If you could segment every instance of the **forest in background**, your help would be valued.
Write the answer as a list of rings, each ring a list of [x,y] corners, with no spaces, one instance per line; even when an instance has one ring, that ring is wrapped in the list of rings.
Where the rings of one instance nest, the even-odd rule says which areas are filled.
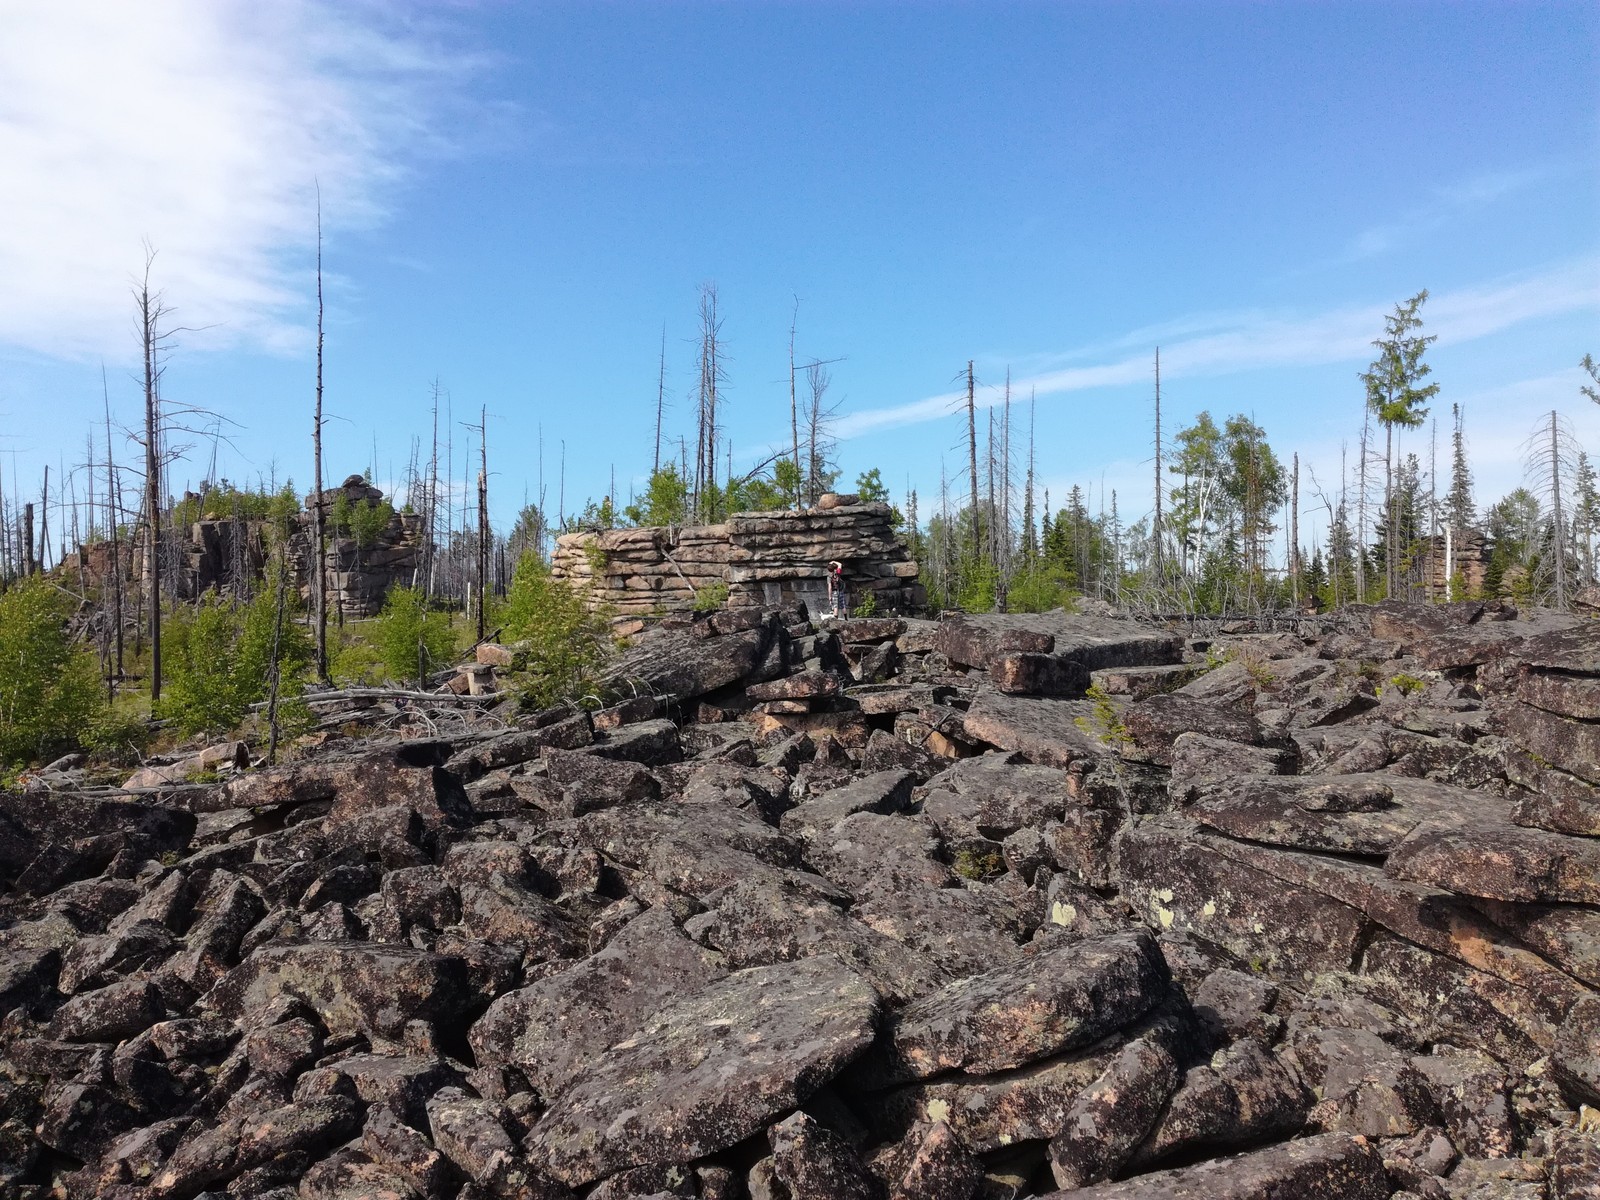
[[[551,506],[539,446],[536,490],[507,529],[490,521],[487,406],[473,423],[457,423],[449,393],[434,384],[429,434],[416,435],[393,497],[305,506],[292,479],[226,480],[216,469],[230,426],[219,414],[166,402],[161,389],[175,330],[148,268],[134,290],[144,398],[142,421],[119,425],[107,401],[103,423],[85,432],[83,459],[25,488],[15,472],[0,478],[0,644],[27,648],[0,671],[0,761],[26,761],[67,745],[142,746],[151,716],[180,734],[232,728],[262,704],[292,716],[294,696],[311,680],[350,685],[421,683],[498,624],[542,645],[552,665],[532,667],[529,693],[543,701],[576,688],[606,648],[597,624],[547,573],[554,536],[631,525],[711,524],[732,513],[804,507],[842,486],[831,368],[842,359],[797,358],[791,323],[787,426],[762,462],[738,472],[726,430],[727,352],[716,286],[700,287],[692,422],[676,437],[666,425],[666,345],[662,344],[652,456],[644,487],[623,501],[616,488],[569,511],[563,461]],[[1476,495],[1465,415],[1447,400],[1429,378],[1424,291],[1394,307],[1354,388],[1362,419],[1336,481],[1320,481],[1250,415],[1201,413],[1180,428],[1163,427],[1159,350],[1154,351],[1150,491],[1136,498],[1077,485],[1055,498],[1037,482],[1053,451],[1034,442],[1033,397],[1014,396],[1008,376],[998,403],[981,403],[972,362],[951,419],[962,424],[965,459],[954,477],[895,496],[874,468],[852,482],[862,500],[889,502],[936,611],[1043,611],[1088,595],[1147,615],[1188,616],[1297,612],[1393,598],[1431,602],[1496,596],[1564,608],[1580,589],[1595,584],[1600,492],[1593,463],[1557,410],[1529,432],[1524,485],[1487,504]],[[422,550],[409,586],[396,587],[376,620],[347,623],[314,583],[304,604],[292,581],[294,534],[347,547],[357,565],[399,514],[419,524]],[[226,592],[177,600],[187,529],[202,519],[261,534],[265,566],[236,572]],[[317,381],[310,448],[312,496],[324,493],[321,289],[319,257]],[[1600,370],[1587,354],[1578,402],[1600,404]],[[196,469],[196,450],[210,454],[199,484],[174,494],[178,471]],[[319,570],[325,555],[303,550],[303,560]],[[1151,506],[1132,522],[1122,512]]]

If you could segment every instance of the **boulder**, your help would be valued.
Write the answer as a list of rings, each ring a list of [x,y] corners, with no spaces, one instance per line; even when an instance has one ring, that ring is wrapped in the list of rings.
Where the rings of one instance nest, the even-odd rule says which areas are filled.
[[[1046,944],[1032,958],[951,984],[895,1014],[882,1042],[851,1074],[859,1085],[878,1089],[956,1069],[975,1075],[1003,1071],[1085,1046],[1142,1016],[1163,999],[1170,977],[1153,938],[1141,932],[1120,934],[1069,944]]]
[[[626,1168],[654,1163],[686,1163],[744,1140],[778,1115],[795,1107],[873,1042],[879,1003],[870,985],[835,960],[823,957],[739,972],[711,985],[696,995],[660,1009],[635,1033],[590,1060],[581,1077],[557,1096],[526,1140],[526,1150],[559,1180],[580,1187]]]

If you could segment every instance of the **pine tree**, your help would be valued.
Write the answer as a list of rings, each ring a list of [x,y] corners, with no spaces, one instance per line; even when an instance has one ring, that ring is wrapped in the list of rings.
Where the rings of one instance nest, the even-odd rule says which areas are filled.
[[[1422,327],[1419,311],[1429,296],[1425,289],[1397,306],[1393,314],[1385,318],[1386,335],[1372,343],[1379,350],[1379,356],[1360,377],[1366,388],[1368,406],[1386,430],[1385,520],[1386,524],[1385,551],[1388,593],[1394,595],[1397,582],[1395,567],[1398,558],[1397,517],[1394,507],[1394,428],[1416,428],[1424,422],[1428,409],[1424,402],[1437,394],[1438,384],[1421,384],[1432,370],[1422,359],[1428,345],[1436,340],[1436,335],[1423,336],[1412,332]]]
[[[1475,522],[1475,507],[1473,497],[1473,481],[1467,456],[1462,413],[1458,405],[1452,405],[1454,424],[1452,445],[1451,485],[1445,500],[1445,510],[1450,527],[1458,533],[1471,529]]]

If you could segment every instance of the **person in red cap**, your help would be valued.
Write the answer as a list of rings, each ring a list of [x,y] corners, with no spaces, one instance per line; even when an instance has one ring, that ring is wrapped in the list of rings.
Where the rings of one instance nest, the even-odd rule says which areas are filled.
[[[842,619],[846,614],[842,563],[835,560],[828,563],[828,573],[827,577],[829,609],[832,616]]]

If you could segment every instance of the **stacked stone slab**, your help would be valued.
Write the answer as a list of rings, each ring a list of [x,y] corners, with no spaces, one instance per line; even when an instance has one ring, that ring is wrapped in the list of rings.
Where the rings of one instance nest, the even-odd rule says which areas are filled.
[[[362,549],[351,536],[333,536],[332,512],[341,495],[349,505],[381,502],[385,493],[353,474],[339,486],[306,497],[305,508],[296,518],[297,525],[290,547],[302,600],[309,605],[313,584],[314,507],[322,507],[328,534],[325,555],[326,594],[330,613],[341,609],[346,617],[363,618],[377,615],[391,586],[413,586],[422,560],[423,523],[420,515],[395,512],[373,545]]]
[[[840,503],[805,510],[736,514],[715,526],[653,527],[567,534],[557,539],[553,573],[582,588],[595,608],[607,608],[623,620],[690,608],[706,590],[726,586],[730,608],[757,608],[804,602],[815,612],[825,606],[827,563],[840,561],[852,608],[871,594],[879,611],[903,611],[925,604],[925,594],[918,581],[918,567],[892,528],[890,507],[881,503],[860,503],[853,497],[823,497]]]

